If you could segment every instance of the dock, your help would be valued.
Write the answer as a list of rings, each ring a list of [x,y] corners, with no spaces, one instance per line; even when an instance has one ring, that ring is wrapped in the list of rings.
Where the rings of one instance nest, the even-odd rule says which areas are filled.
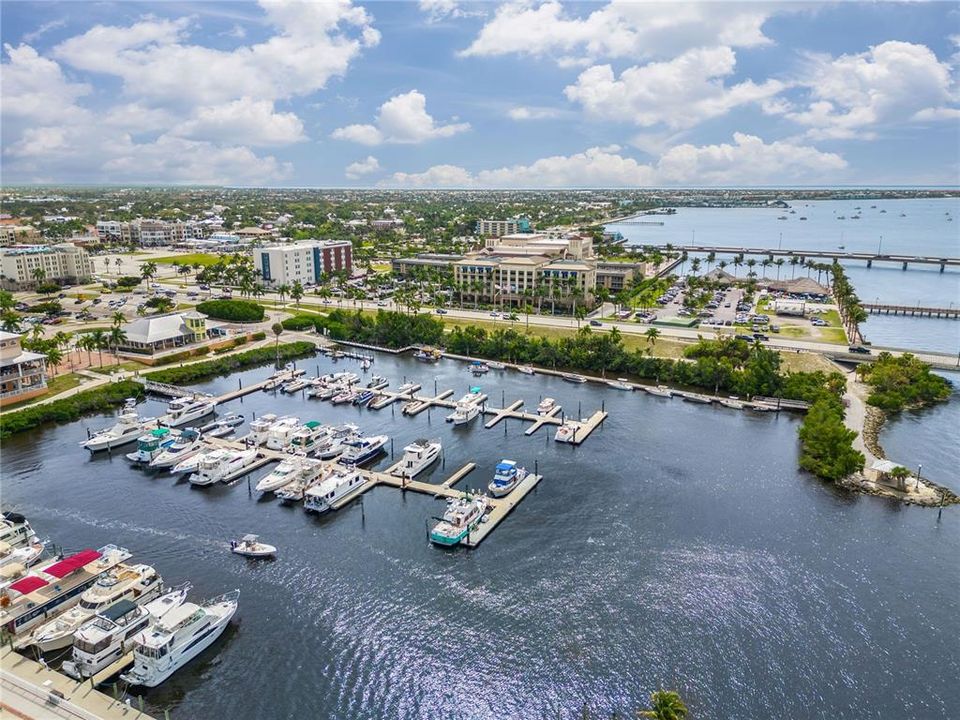
[[[502,498],[490,498],[492,508],[485,517],[484,521],[478,524],[475,529],[471,530],[465,539],[461,542],[468,547],[473,548],[477,547],[526,496],[542,480],[543,476],[538,474],[530,473],[507,495]]]
[[[562,412],[562,406],[556,405],[548,412],[543,415],[539,415],[537,419],[525,431],[525,435],[532,435],[544,425],[549,422],[558,414]]]
[[[486,414],[494,414],[493,418],[485,423],[484,427],[490,429],[507,417],[518,417],[523,414],[515,412],[524,404],[524,400],[517,400],[506,408],[501,409],[484,407],[482,411]]]
[[[134,652],[131,650],[103,669],[92,677],[91,681],[94,686],[98,686],[110,678],[119,673],[134,663]]]
[[[412,396],[411,400],[419,401],[417,405],[408,410],[404,408],[404,414],[411,416],[415,416],[426,410],[434,406],[439,406],[451,408],[455,406],[455,403],[445,400],[454,394],[454,389],[449,389],[434,397]]]
[[[917,305],[902,305],[881,303],[861,302],[861,306],[870,314],[877,314],[894,315],[956,319],[960,318],[960,307],[933,307]]]
[[[394,392],[383,389],[375,391],[378,395],[377,399],[370,402],[367,407],[376,410],[381,409],[401,400],[410,400],[414,393],[421,389],[421,385],[417,384],[407,390],[400,392]]]
[[[7,645],[0,649],[0,687],[2,691],[0,702],[1,714],[22,718],[63,718],[93,720],[153,720],[151,716],[138,709],[139,704],[134,698],[130,705],[95,690],[91,681],[79,682],[11,650]]]

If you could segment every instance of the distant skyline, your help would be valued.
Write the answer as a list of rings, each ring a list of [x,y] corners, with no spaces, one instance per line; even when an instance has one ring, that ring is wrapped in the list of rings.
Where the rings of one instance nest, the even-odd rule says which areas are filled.
[[[442,0],[401,3],[292,3],[262,2],[3,2],[2,7],[2,162],[4,183],[210,184],[262,186],[428,188],[919,185],[956,186],[960,181],[960,15],[956,3],[574,3],[538,2],[472,3]]]

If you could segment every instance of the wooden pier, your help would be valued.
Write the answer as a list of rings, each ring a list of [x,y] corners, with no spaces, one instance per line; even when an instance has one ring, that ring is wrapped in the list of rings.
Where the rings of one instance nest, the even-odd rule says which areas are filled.
[[[454,394],[454,390],[449,389],[434,397],[415,396],[411,396],[411,400],[418,401],[418,404],[408,409],[404,407],[403,414],[411,416],[415,416],[428,409],[434,406],[439,406],[451,408],[455,407],[455,403],[445,400]]]
[[[97,673],[91,678],[91,682],[95,686],[99,685],[128,667],[134,663],[134,652],[131,650]]]
[[[562,407],[556,404],[550,411],[543,415],[539,415],[537,419],[525,431],[525,435],[531,435],[533,434],[558,414],[562,412]]]
[[[386,407],[400,400],[410,400],[415,392],[421,389],[421,385],[417,384],[411,388],[402,392],[398,392],[386,391],[385,389],[375,390],[378,396],[376,400],[372,400],[368,405],[369,408],[376,410]]]
[[[506,408],[501,409],[484,407],[482,411],[486,414],[494,414],[493,418],[485,423],[484,427],[488,429],[492,428],[502,420],[508,417],[517,417],[516,411],[525,404],[523,400],[517,400]]]
[[[869,313],[873,314],[896,315],[956,319],[960,318],[960,307],[933,307],[917,305],[902,305],[864,302],[860,305]]]

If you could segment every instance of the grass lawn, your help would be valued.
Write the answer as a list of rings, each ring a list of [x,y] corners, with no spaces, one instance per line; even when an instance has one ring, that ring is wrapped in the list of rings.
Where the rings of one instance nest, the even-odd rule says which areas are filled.
[[[171,265],[175,262],[192,265],[199,264],[206,266],[212,265],[218,262],[219,258],[217,255],[205,253],[192,253],[188,254],[153,258],[153,262],[158,264]]]
[[[101,368],[97,368],[91,367],[90,370],[99,374],[108,375],[116,371],[127,371],[148,370],[152,367],[133,360],[131,360],[121,362],[118,367],[116,364],[108,364]],[[107,361],[106,355],[103,360]]]
[[[810,372],[821,371],[828,373],[835,371],[839,368],[836,365],[819,353],[781,351],[781,369],[790,372]]]
[[[843,345],[847,345],[847,339],[843,328],[840,327],[818,328],[821,341]]]
[[[53,396],[80,385],[84,376],[74,373],[65,373],[49,378],[47,384],[48,390],[45,394],[20,402],[3,406],[3,412],[26,407],[36,402]]]

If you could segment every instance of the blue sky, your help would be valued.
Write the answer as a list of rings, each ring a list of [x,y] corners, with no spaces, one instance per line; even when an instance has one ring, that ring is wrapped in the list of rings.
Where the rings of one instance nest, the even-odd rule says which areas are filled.
[[[960,12],[956,3],[569,3],[545,2],[463,3],[455,1],[293,3],[265,0],[259,3],[203,2],[3,2],[2,158],[4,182],[183,183],[292,186],[489,187],[634,187],[736,185],[957,184],[960,167]]]

